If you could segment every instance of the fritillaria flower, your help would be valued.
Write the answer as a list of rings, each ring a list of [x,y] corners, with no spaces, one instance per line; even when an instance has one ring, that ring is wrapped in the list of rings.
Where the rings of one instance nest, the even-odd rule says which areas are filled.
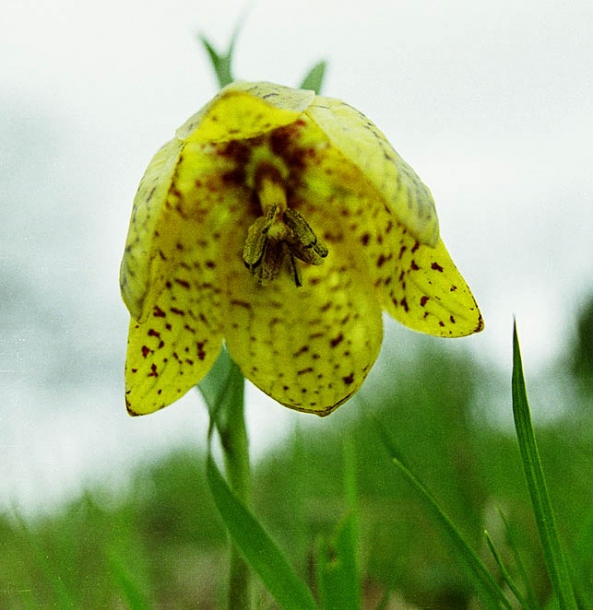
[[[131,315],[126,366],[126,401],[130,414],[146,414],[173,403],[204,377],[225,345],[245,377],[278,402],[296,410],[327,415],[357,392],[376,359],[382,342],[382,311],[414,330],[445,337],[458,337],[480,331],[484,325],[475,300],[439,237],[438,222],[431,193],[408,164],[394,150],[376,126],[360,112],[341,101],[273,84],[237,82],[228,86],[177,131],[176,137],[158,151],[145,173],[135,199],[121,270],[121,292]]]

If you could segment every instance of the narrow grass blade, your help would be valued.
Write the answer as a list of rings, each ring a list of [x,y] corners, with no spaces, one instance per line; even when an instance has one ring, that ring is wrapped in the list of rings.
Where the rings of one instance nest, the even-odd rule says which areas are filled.
[[[17,510],[13,510],[13,515],[23,536],[29,545],[31,550],[40,570],[48,585],[50,586],[58,607],[66,609],[79,607],[77,603],[64,583],[55,566],[52,564],[50,559],[40,547],[24,520],[20,515]]]
[[[229,427],[234,424],[233,420],[237,411],[243,403],[244,393],[244,378],[238,367],[230,357],[227,351],[224,347],[212,368],[206,376],[197,386],[205,401],[210,414],[211,426],[215,425],[221,435],[225,435]]]
[[[317,579],[320,603],[323,610],[333,610],[337,608],[346,608],[350,610],[360,610],[360,581],[358,563],[358,500],[356,476],[356,459],[353,442],[347,441],[344,446],[344,489],[347,503],[349,510],[343,520],[338,524],[332,537],[328,539],[321,540],[318,546],[317,561]]]
[[[268,590],[284,610],[317,610],[317,606],[309,589],[296,573],[276,544],[249,510],[239,501],[222,476],[211,455],[209,455],[207,461],[207,477],[212,497],[233,541],[253,570],[257,573]]]
[[[360,592],[357,563],[356,558],[357,550],[353,541],[356,528],[356,517],[351,511],[338,525],[331,540],[322,539],[318,545],[317,554],[317,578],[319,597],[322,610],[346,609],[351,610],[360,610]]]
[[[403,462],[400,454],[384,427],[377,420],[376,423],[378,432],[393,461],[408,482],[415,490],[423,501],[426,508],[444,533],[446,533],[455,551],[456,557],[464,564],[468,575],[471,579],[479,600],[488,610],[498,610],[502,607],[508,610],[512,610],[512,605],[500,587],[487,570],[485,566],[450,519],[440,507],[435,499],[425,486],[406,466]]]
[[[546,484],[538,448],[536,443],[527,396],[516,324],[513,333],[512,401],[515,425],[522,461],[546,564],[551,583],[561,610],[577,610],[577,605],[566,560],[559,539],[554,516]]]
[[[532,584],[529,578],[519,549],[519,545],[508,521],[502,511],[499,511],[500,517],[504,525],[506,540],[509,546],[512,551],[516,566],[525,590],[528,602],[527,605],[528,608],[538,608],[537,598]]]
[[[509,587],[523,610],[537,610],[537,606],[531,605],[526,601],[513,580],[494,544],[487,530],[484,533],[488,547],[501,573],[503,579]]]
[[[113,552],[109,552],[107,556],[112,575],[120,593],[126,601],[128,610],[150,610],[152,607],[138,582],[134,578],[121,559]]]
[[[210,42],[204,35],[199,35],[199,39],[208,54],[221,89],[235,80],[232,71],[232,63],[235,44],[239,29],[238,27],[233,35],[227,51],[223,54],[218,52]]]
[[[321,61],[311,68],[311,69],[302,82],[299,88],[304,89],[313,90],[318,96],[322,88],[324,78],[327,67],[327,61]]]

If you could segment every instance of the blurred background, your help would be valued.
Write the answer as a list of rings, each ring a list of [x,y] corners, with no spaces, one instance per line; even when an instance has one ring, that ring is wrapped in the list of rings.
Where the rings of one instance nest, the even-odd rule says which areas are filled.
[[[584,314],[593,285],[593,5],[588,1],[530,0],[457,0],[449,2],[369,0],[347,9],[338,0],[292,2],[106,0],[102,2],[5,0],[0,23],[0,354],[0,510],[13,507],[25,514],[50,511],[94,484],[130,486],[136,467],[155,463],[174,449],[205,444],[207,414],[195,392],[174,406],[150,417],[130,419],[123,408],[123,372],[128,316],[119,296],[118,269],[136,187],[154,152],[173,135],[176,128],[216,93],[216,80],[196,35],[203,33],[220,49],[225,49],[238,22],[243,22],[236,46],[235,74],[241,78],[297,85],[315,61],[329,60],[323,94],[343,99],[369,116],[428,184],[435,197],[445,244],[476,296],[487,325],[480,335],[452,342],[424,338],[387,321],[385,351],[369,381],[369,392],[379,391],[385,375],[398,384],[414,382],[416,356],[425,349],[480,369],[478,388],[472,389],[472,418],[507,432],[511,420],[509,392],[512,320],[516,315],[536,421],[551,424],[569,416],[579,387],[571,376],[579,344],[578,321]],[[249,388],[248,421],[256,460],[282,445],[297,420],[312,436],[345,423],[363,408],[356,401],[324,420],[292,413]],[[440,383],[428,370],[425,383]]]

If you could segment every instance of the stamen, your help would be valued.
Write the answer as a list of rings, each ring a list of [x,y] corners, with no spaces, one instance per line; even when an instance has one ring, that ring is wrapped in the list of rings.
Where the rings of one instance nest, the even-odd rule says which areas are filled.
[[[253,274],[260,285],[264,286],[276,278],[281,269],[283,261],[287,258],[296,287],[302,286],[301,274],[296,258],[308,264],[319,265],[328,254],[328,249],[318,239],[311,227],[299,212],[288,207],[285,187],[279,172],[275,167],[267,163],[261,163],[256,172],[254,182],[255,188],[263,213],[249,228],[243,252],[243,258],[246,266]]]

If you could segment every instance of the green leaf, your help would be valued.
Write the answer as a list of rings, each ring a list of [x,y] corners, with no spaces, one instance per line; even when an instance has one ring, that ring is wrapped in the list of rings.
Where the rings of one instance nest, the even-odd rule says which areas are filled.
[[[227,351],[224,347],[212,368],[201,382],[197,386],[205,401],[210,413],[211,422],[214,422],[222,435],[230,424],[229,419],[232,419],[236,410],[242,408],[244,392],[244,378],[238,367],[230,357]]]
[[[39,545],[24,520],[16,509],[12,511],[14,518],[24,538],[28,544],[32,552],[36,564],[43,578],[51,590],[56,601],[56,607],[67,609],[80,607],[64,583],[51,558]]]
[[[219,53],[204,35],[199,35],[199,39],[204,47],[210,59],[216,75],[220,88],[222,88],[235,81],[232,71],[232,63],[235,44],[239,30],[238,26],[231,39],[228,50],[223,54]]]
[[[516,323],[513,330],[513,352],[512,395],[514,422],[522,461],[546,564],[551,583],[561,610],[577,610],[577,605],[566,560],[559,539],[555,521],[533,428],[526,389]]]
[[[509,587],[523,610],[537,610],[537,605],[531,605],[526,601],[513,580],[494,544],[487,530],[485,532],[486,542],[493,557],[500,570],[503,579]]]
[[[483,563],[466,541],[450,519],[441,508],[435,499],[425,486],[407,467],[404,463],[401,454],[387,432],[381,424],[375,420],[377,431],[391,457],[393,462],[422,499],[425,507],[439,526],[442,532],[446,533],[455,551],[455,556],[462,561],[473,584],[478,598],[487,609],[498,610],[502,607],[512,610],[512,606],[505,594],[490,574]]]
[[[207,478],[214,501],[233,541],[253,570],[258,574],[266,588],[284,610],[317,610],[317,606],[311,593],[305,584],[298,576],[276,544],[253,515],[239,500],[231,490],[222,476],[211,455],[209,455],[207,461]]]
[[[360,606],[360,592],[358,570],[356,558],[357,551],[355,543],[356,517],[351,511],[337,527],[332,538],[328,540],[324,539],[320,540],[317,551],[317,580],[320,603],[323,610],[330,610],[345,608],[349,610],[358,610]]]
[[[500,517],[504,525],[504,529],[507,543],[512,551],[518,573],[525,590],[528,601],[526,605],[527,608],[538,608],[538,604],[535,592],[533,586],[528,577],[527,570],[524,564],[519,548],[520,547],[513,532],[510,524],[502,511],[499,512]]]
[[[360,606],[360,581],[357,557],[358,553],[358,501],[356,479],[356,459],[353,441],[347,440],[344,446],[344,487],[347,504],[349,508],[348,513],[337,526],[333,535],[330,539],[323,539],[319,542],[317,550],[317,579],[320,602],[323,610],[333,610],[337,608],[348,608],[348,610],[358,610]]]
[[[320,61],[314,66],[310,70],[302,82],[300,86],[301,89],[313,90],[319,96],[322,87],[325,74],[327,67],[327,61]]]
[[[114,552],[109,552],[107,556],[112,575],[122,596],[126,601],[128,610],[150,610],[152,607],[138,582],[134,578],[119,556]]]

